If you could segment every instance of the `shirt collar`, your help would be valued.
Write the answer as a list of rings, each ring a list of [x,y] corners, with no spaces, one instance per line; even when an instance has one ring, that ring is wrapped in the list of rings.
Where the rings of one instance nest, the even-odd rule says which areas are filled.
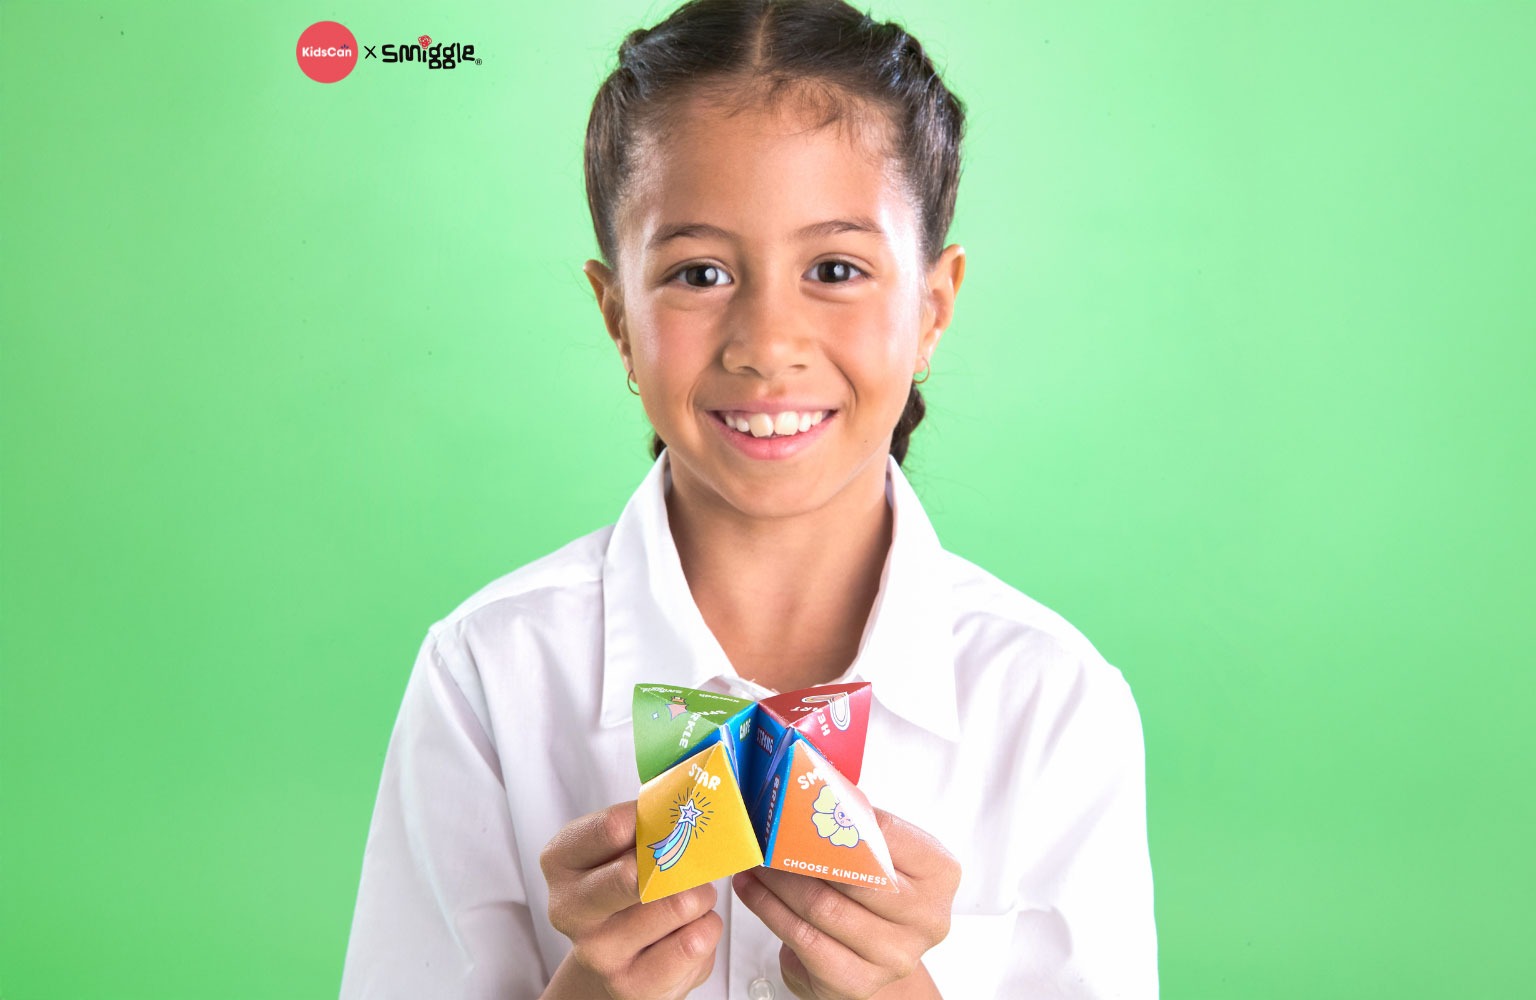
[[[734,695],[756,699],[767,691],[738,675],[700,615],[686,582],[668,522],[665,500],[669,479],[664,451],[621,513],[610,538],[603,565],[604,667],[600,724],[619,725],[630,719],[634,684],[653,683],[700,689],[718,677]],[[951,594],[942,547],[919,501],[894,458],[887,458],[887,495],[894,513],[892,540],[875,604],[853,663],[840,681],[871,681],[875,698],[891,711],[951,742],[959,739],[954,667]]]

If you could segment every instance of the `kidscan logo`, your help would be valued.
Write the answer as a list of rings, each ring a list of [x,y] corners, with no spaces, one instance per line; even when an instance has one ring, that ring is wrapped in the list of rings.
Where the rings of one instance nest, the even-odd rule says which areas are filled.
[[[347,76],[358,62],[357,44],[353,35],[345,26],[333,21],[321,21],[306,28],[298,40],[296,55],[301,70],[313,80],[323,83],[337,82]]]

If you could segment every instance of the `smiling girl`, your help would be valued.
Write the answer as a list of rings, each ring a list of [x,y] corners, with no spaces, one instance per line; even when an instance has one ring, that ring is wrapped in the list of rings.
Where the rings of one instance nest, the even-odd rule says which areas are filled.
[[[632,32],[594,103],[586,145],[587,192],[601,258],[585,265],[605,326],[656,434],[656,463],[615,524],[489,584],[428,630],[391,740],[367,846],[343,985],[345,996],[624,997],[1155,997],[1157,986],[1140,720],[1124,678],[1065,620],[942,547],[899,467],[924,408],[920,392],[965,276],[965,250],[945,242],[958,187],[963,111],[916,39],[837,0],[694,0],[652,29]],[[888,893],[762,868],[645,905],[638,902],[630,699],[634,683],[653,682],[748,696],[859,679],[874,684],[863,787],[878,811],[901,889]]]

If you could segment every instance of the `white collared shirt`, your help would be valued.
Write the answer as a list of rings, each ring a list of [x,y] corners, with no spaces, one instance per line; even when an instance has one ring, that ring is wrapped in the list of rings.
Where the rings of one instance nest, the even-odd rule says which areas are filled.
[[[492,582],[430,628],[419,652],[389,744],[366,849],[341,991],[343,997],[536,998],[571,945],[549,922],[539,852],[566,822],[639,793],[630,716],[634,684],[651,682],[762,697],[766,691],[737,675],[692,600],[668,525],[666,455],[662,455],[614,524]],[[893,459],[886,484],[895,527],[878,597],[846,680],[870,680],[874,694],[861,786],[871,802],[934,834],[963,865],[951,932],[923,961],[947,999],[1036,997],[1155,998],[1158,986],[1140,718],[1125,680],[1076,629],[1054,613],[941,546],[917,498]],[[721,881],[717,908],[725,927],[710,980],[691,995],[702,1000],[791,997],[778,972],[779,942]]]

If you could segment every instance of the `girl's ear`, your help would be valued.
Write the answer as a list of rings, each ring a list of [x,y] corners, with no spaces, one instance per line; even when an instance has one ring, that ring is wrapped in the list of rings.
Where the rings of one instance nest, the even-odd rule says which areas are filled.
[[[951,244],[945,248],[926,277],[926,295],[917,361],[919,370],[924,366],[936,348],[940,338],[952,321],[955,300],[964,277],[966,261],[965,249],[958,244]]]
[[[600,261],[588,259],[582,268],[593,288],[597,304],[603,317],[605,327],[618,350],[628,371],[634,370],[617,278],[613,271]]]

